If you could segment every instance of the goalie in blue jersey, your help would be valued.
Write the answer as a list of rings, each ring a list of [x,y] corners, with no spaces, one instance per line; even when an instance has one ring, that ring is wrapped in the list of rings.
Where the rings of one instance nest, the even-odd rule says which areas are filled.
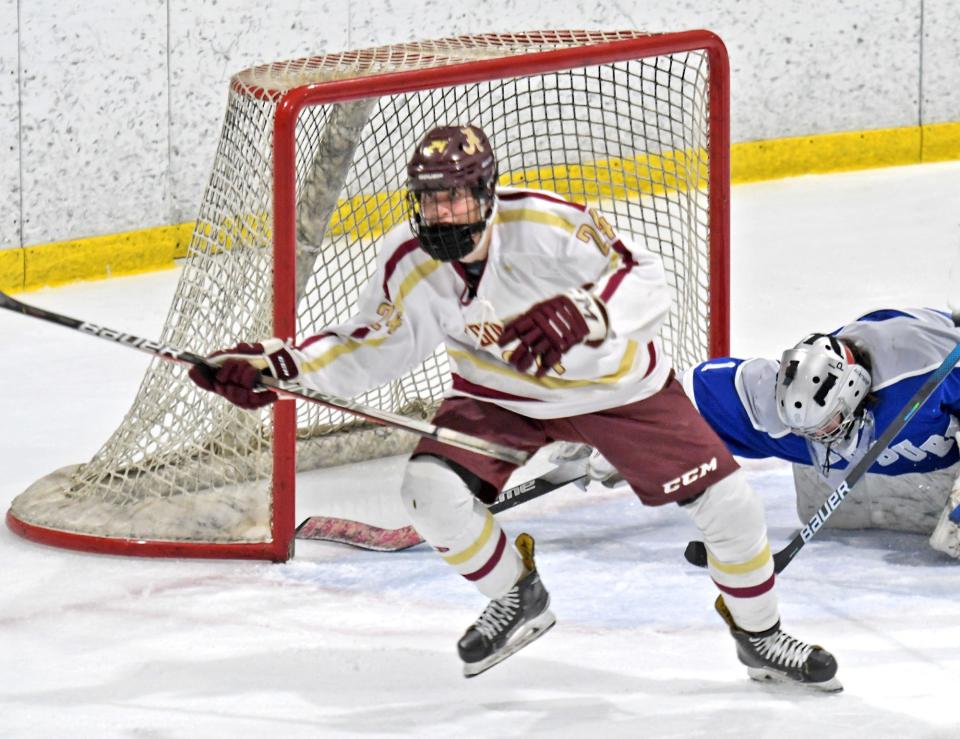
[[[686,372],[682,383],[698,409],[735,455],[748,458],[776,457],[793,462],[798,512],[804,522],[812,516],[863,453],[901,412],[912,395],[960,341],[960,332],[947,313],[929,309],[893,310],[875,310],[828,334],[811,334],[776,360],[723,358],[708,361]],[[954,370],[894,439],[825,525],[843,528],[879,528],[930,534],[931,547],[960,559],[960,462],[957,433],[960,428],[960,366]]]
[[[875,310],[828,334],[811,334],[783,353],[781,359],[717,357],[683,373],[684,390],[734,455],[745,458],[778,458],[793,462],[798,514],[803,522],[808,521],[869,447],[904,410],[906,403],[960,341],[960,332],[947,313],[929,309]],[[931,547],[960,559],[960,454],[958,450],[960,423],[960,369],[958,365],[893,440],[824,525],[839,528],[878,528],[929,534]],[[589,474],[611,486],[620,478],[605,459],[594,452],[589,461]],[[577,450],[566,450],[558,456],[575,456]]]

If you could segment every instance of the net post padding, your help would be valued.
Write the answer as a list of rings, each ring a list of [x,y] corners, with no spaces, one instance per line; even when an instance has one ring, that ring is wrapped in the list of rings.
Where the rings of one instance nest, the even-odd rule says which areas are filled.
[[[200,354],[263,336],[302,337],[345,320],[371,272],[383,233],[404,220],[404,166],[410,148],[426,129],[443,123],[472,121],[483,127],[497,148],[502,184],[548,189],[603,210],[622,234],[662,255],[676,304],[663,330],[664,344],[680,368],[728,351],[729,129],[726,53],[718,37],[704,31],[652,35],[638,32],[547,31],[501,35],[485,34],[381,47],[259,66],[234,76],[213,168],[161,340]],[[36,541],[95,551],[164,556],[251,557],[284,560],[292,553],[295,470],[405,452],[416,440],[411,435],[368,426],[341,412],[284,400],[267,412],[247,413],[193,387],[175,364],[153,362],[124,421],[90,462],[47,475],[15,499],[6,520],[13,530]],[[429,418],[447,386],[448,362],[442,346],[427,362],[395,382],[362,395],[361,402],[389,410]]]

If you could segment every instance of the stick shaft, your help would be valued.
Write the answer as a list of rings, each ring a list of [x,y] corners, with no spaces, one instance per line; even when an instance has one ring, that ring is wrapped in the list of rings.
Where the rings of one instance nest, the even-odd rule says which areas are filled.
[[[458,447],[519,466],[527,460],[529,454],[461,432],[436,426],[427,422],[374,408],[299,386],[281,385],[274,377],[262,375],[259,383],[283,396],[316,403],[347,412],[379,424],[399,428],[453,446]],[[203,357],[182,349],[23,303],[0,291],[0,307],[93,336],[173,362],[190,366],[205,366],[215,372],[218,368]]]

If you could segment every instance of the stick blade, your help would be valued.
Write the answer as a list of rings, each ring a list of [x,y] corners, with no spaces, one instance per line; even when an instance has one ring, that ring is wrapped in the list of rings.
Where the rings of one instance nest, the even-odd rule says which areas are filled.
[[[296,539],[307,540],[325,541],[345,544],[369,551],[392,552],[404,550],[420,544],[423,540],[411,525],[397,529],[385,529],[373,525],[341,518],[313,516],[304,520],[296,530]]]

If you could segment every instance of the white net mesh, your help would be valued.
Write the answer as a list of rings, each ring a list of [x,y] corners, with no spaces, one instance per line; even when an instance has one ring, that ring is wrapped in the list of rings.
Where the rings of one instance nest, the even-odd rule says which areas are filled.
[[[543,188],[601,207],[624,235],[661,254],[677,299],[662,336],[678,367],[706,359],[710,329],[709,154],[708,54],[701,49],[546,72],[305,108],[296,126],[297,260],[298,337],[306,336],[345,319],[373,268],[383,232],[404,219],[405,162],[415,142],[429,127],[470,121],[483,128],[497,149],[501,183]],[[269,541],[271,534],[271,414],[239,411],[215,396],[196,390],[179,366],[154,361],[124,422],[90,462],[43,478],[13,502],[12,515],[32,526],[92,536],[217,543]],[[261,66],[234,77],[219,147],[182,274],[161,338],[163,342],[201,354],[236,343],[272,335],[273,117],[283,92],[308,84],[428,67],[448,68],[462,62],[566,47],[587,49],[610,41],[646,37],[643,33],[552,32],[501,36],[485,35],[400,45]],[[413,444],[410,435],[370,428],[341,413],[309,403],[298,408],[298,467],[302,469],[402,452]],[[447,384],[447,360],[442,346],[421,368],[358,398],[362,403],[401,413],[429,416]]]

